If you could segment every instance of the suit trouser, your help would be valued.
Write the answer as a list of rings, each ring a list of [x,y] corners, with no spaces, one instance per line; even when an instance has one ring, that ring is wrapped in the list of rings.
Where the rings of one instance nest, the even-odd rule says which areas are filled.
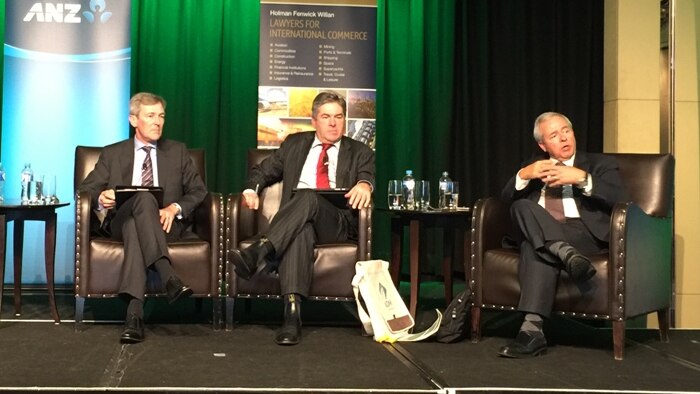
[[[313,274],[314,256],[314,244],[330,243],[348,240],[352,225],[340,209],[312,190],[298,190],[290,201],[284,204],[273,218],[265,235],[275,249],[275,258],[279,260],[278,270],[282,294],[296,293],[308,298]]]
[[[595,238],[580,219],[567,219],[565,223],[558,222],[542,207],[533,201],[525,199],[515,200],[511,206],[511,215],[520,230],[518,242],[520,246],[520,252],[518,272],[521,292],[518,310],[525,312],[534,313],[547,317],[551,314],[559,276],[563,265],[560,259],[552,254],[545,246],[548,242],[557,241],[566,241],[584,255],[588,255],[598,253],[607,248],[607,244]]]
[[[112,239],[124,242],[124,259],[120,279],[119,293],[128,295],[143,300],[146,288],[147,270],[158,260],[162,258],[170,259],[167,243],[179,239],[182,231],[182,225],[177,220],[173,222],[170,233],[164,233],[159,217],[159,207],[157,201],[153,195],[147,192],[136,193],[136,194],[124,203],[116,212],[110,223],[111,235]]]

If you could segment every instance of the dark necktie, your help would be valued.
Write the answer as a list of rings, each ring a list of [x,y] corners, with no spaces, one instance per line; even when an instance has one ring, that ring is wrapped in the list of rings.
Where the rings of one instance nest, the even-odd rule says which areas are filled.
[[[317,171],[316,188],[321,189],[326,189],[330,188],[329,178],[328,171],[329,163],[327,150],[334,144],[322,144],[322,148],[317,164]]]
[[[154,186],[153,177],[153,172],[152,161],[150,156],[150,152],[153,147],[149,146],[145,146],[141,148],[146,152],[146,156],[143,163],[142,167],[141,178],[141,186]]]
[[[566,219],[564,213],[563,197],[562,193],[564,188],[560,186],[558,187],[546,187],[545,192],[545,196],[544,200],[545,208],[556,220],[563,223]],[[561,162],[557,162],[555,165],[559,166],[565,164]]]

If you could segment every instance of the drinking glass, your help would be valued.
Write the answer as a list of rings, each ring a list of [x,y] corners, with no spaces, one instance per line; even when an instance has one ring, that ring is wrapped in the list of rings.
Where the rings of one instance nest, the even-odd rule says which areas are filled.
[[[459,196],[459,183],[456,181],[449,181],[446,185],[445,193],[446,207],[447,210],[456,210],[458,206]]]
[[[430,204],[430,186],[429,181],[425,180],[421,180],[418,184],[419,209],[425,211],[429,210]]]
[[[35,176],[33,180],[29,182],[28,189],[29,205],[38,205],[43,204],[42,193],[43,195],[43,176],[39,175]]]
[[[48,175],[44,177],[43,190],[43,196],[45,204],[53,204],[58,203],[56,192],[56,175]]]
[[[402,197],[402,184],[401,180],[389,180],[388,187],[388,208],[391,210],[400,210],[402,205],[401,203]]]

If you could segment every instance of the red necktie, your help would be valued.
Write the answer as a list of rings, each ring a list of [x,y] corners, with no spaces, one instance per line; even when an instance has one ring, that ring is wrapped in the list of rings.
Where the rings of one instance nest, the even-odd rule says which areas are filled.
[[[547,187],[545,190],[545,196],[544,200],[545,208],[556,220],[562,223],[566,221],[564,212],[563,197],[562,193],[564,188],[560,186],[558,187]],[[565,164],[561,162],[557,162],[555,165],[559,166]]]
[[[322,148],[317,164],[317,171],[316,188],[321,189],[326,189],[330,188],[328,172],[329,163],[327,151],[334,144],[327,144],[322,144]]]

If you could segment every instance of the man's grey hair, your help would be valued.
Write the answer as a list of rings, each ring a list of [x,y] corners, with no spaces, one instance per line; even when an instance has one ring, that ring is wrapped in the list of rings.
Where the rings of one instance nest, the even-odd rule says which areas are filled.
[[[553,117],[560,117],[565,120],[569,128],[573,129],[571,121],[564,115],[560,113],[556,112],[545,112],[537,117],[534,123],[533,135],[536,142],[541,143],[543,138],[541,131],[539,127],[541,123],[550,119]]]
[[[146,92],[141,92],[136,94],[130,99],[129,108],[129,114],[131,115],[138,116],[140,109],[142,105],[154,105],[159,103],[162,104],[164,111],[166,107],[166,102],[164,98],[155,94]]]
[[[328,103],[337,103],[342,109],[344,117],[346,114],[346,100],[340,95],[334,92],[330,91],[326,91],[318,94],[315,98],[312,104],[312,117],[316,118],[319,108],[324,105]]]

